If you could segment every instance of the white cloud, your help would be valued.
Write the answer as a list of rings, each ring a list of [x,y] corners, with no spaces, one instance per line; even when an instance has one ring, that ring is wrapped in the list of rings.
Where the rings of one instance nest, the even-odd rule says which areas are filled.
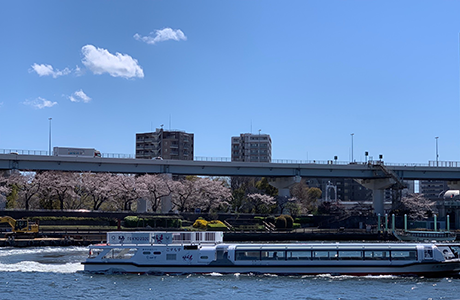
[[[39,97],[33,100],[26,100],[24,103],[24,104],[29,105],[33,107],[38,109],[42,109],[47,107],[51,107],[57,104],[57,102],[52,102],[43,98]]]
[[[60,76],[68,75],[72,71],[70,69],[66,68],[63,70],[54,70],[54,69],[51,65],[39,64],[34,63],[32,66],[32,69],[28,71],[31,72],[35,71],[40,77],[43,76],[51,76],[54,78],[56,78]]]
[[[82,70],[77,64],[75,70],[75,75],[78,76],[82,76],[84,74],[84,70]]]
[[[82,101],[85,103],[87,103],[91,101],[92,99],[83,92],[81,88],[80,90],[73,93],[73,95],[67,97],[73,102],[78,102]]]
[[[119,53],[118,52],[114,55],[105,49],[97,48],[92,45],[86,45],[81,49],[83,56],[82,63],[95,74],[99,75],[105,73],[115,77],[131,78],[136,77],[144,78],[144,74],[142,69],[139,65],[137,60],[128,55]]]
[[[181,30],[174,30],[170,28],[166,28],[159,30],[155,30],[155,32],[151,32],[149,36],[142,36],[136,33],[134,36],[135,39],[141,41],[145,42],[148,44],[156,44],[154,43],[170,40],[180,41],[181,40],[187,40],[187,38]],[[156,36],[151,36],[154,35]]]

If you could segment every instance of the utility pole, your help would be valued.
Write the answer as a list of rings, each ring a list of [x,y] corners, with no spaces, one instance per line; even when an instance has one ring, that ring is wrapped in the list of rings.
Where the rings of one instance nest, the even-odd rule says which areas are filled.
[[[353,164],[354,160],[354,154],[353,141],[354,133],[351,133],[351,161]]]
[[[49,118],[49,156],[53,155],[52,154],[51,149],[52,142],[51,141],[51,132],[52,132],[51,130],[52,118]]]

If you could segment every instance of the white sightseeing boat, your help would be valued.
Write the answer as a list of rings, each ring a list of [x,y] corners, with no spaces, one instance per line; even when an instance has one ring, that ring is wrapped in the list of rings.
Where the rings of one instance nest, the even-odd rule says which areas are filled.
[[[88,258],[82,263],[85,271],[97,273],[138,273],[161,274],[217,273],[298,274],[369,275],[412,275],[435,276],[458,276],[460,271],[460,244],[410,243],[271,243],[264,244],[244,243],[223,243],[223,232],[111,232],[107,234],[107,244],[91,245]]]

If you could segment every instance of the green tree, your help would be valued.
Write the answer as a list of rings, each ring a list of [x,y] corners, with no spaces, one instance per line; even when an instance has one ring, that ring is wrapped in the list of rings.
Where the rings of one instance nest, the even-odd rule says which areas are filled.
[[[7,198],[6,208],[16,208],[18,197],[18,186],[15,184],[13,184],[11,188],[11,192],[10,193],[7,197],[6,200]]]
[[[299,202],[304,213],[315,211],[318,209],[318,199],[321,199],[322,191],[318,188],[312,187],[308,187],[308,185],[303,181],[295,184],[291,187],[290,192],[292,196],[299,200]]]
[[[266,177],[262,177],[262,179],[256,182],[255,186],[261,193],[274,197],[278,196],[278,189],[269,184],[268,180]]]

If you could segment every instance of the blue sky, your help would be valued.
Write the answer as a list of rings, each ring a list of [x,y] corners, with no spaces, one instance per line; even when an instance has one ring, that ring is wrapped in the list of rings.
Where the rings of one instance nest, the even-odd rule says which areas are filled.
[[[165,129],[178,129],[195,134],[195,156],[230,157],[230,137],[249,132],[271,134],[272,154],[273,159],[331,160],[336,154],[342,162],[351,159],[351,133],[353,133],[354,159],[363,162],[365,150],[376,159],[382,153],[386,162],[403,163],[425,163],[435,159],[435,136],[439,137],[439,161],[460,161],[460,129],[459,65],[460,1],[332,1],[252,1],[0,1],[1,66],[0,71],[0,149],[48,150],[48,118],[52,118],[52,146],[91,147],[106,153],[134,154],[136,133],[152,131],[164,124]]]

